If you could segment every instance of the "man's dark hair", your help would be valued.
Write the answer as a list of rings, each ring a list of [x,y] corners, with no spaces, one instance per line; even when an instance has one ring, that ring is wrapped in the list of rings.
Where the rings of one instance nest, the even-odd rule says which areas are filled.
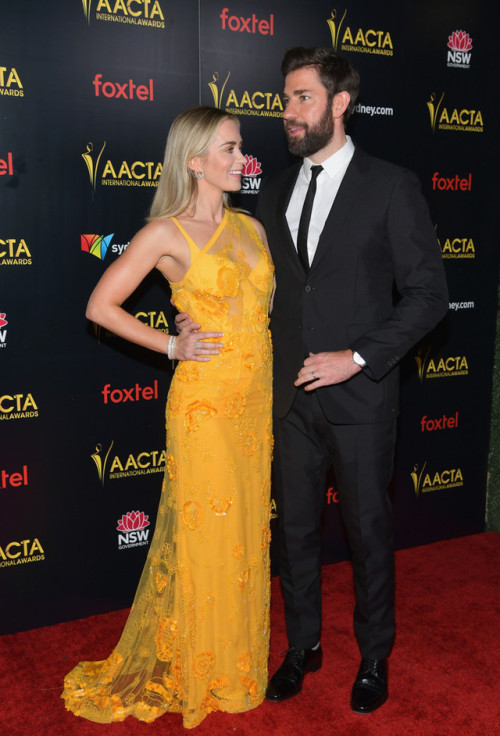
[[[286,52],[282,62],[281,69],[284,76],[298,69],[309,66],[316,68],[321,82],[326,89],[330,104],[336,94],[343,91],[349,92],[350,102],[343,115],[344,126],[346,125],[353,110],[359,93],[360,79],[358,72],[347,59],[336,54],[330,49],[318,47],[307,48],[303,47],[293,47]]]

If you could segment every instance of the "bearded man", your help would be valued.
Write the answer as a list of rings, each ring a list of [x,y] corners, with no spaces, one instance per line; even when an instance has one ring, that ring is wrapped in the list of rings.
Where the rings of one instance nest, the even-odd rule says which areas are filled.
[[[359,76],[347,60],[327,49],[298,47],[288,51],[284,58],[284,125],[290,151],[304,160],[269,179],[261,191],[257,215],[264,224],[275,266],[277,283],[271,322],[274,351],[274,427],[275,439],[274,486],[280,525],[280,566],[289,648],[284,661],[269,683],[266,698],[279,702],[300,693],[305,675],[322,665],[320,567],[321,519],[328,471],[333,464],[343,518],[351,549],[355,590],[354,628],[362,660],[351,693],[351,708],[358,713],[370,713],[384,703],[388,695],[387,662],[394,640],[394,564],[391,504],[388,491],[393,469],[399,387],[398,364],[410,348],[435,326],[448,310],[448,297],[441,256],[434,229],[415,174],[365,154],[344,132],[359,92]]]

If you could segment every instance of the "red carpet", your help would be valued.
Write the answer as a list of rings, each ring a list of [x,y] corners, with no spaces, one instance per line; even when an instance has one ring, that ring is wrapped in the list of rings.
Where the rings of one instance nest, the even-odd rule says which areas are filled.
[[[0,679],[1,693],[0,736],[173,736],[190,733],[202,736],[410,736],[487,736],[500,733],[500,535],[486,533],[402,551],[396,554],[398,636],[390,662],[390,698],[384,706],[372,715],[356,715],[349,710],[350,689],[359,663],[351,625],[353,598],[350,563],[325,566],[323,575],[325,664],[318,673],[307,675],[303,692],[298,697],[281,704],[264,703],[261,707],[241,715],[212,714],[194,731],[183,730],[179,715],[167,715],[150,725],[129,718],[123,723],[108,725],[93,724],[67,713],[60,698],[63,676],[81,659],[104,659],[117,640],[128,611],[117,612],[0,638]],[[281,662],[280,651],[286,647],[281,598],[277,579],[273,579],[272,633],[270,671]]]

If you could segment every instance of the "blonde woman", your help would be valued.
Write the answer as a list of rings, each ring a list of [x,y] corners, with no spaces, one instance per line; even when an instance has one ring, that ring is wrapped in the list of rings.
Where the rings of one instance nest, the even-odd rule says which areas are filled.
[[[121,721],[130,715],[149,722],[167,712],[182,713],[186,728],[197,726],[210,711],[241,712],[257,706],[263,700],[266,686],[269,630],[269,544],[271,431],[271,349],[268,327],[268,314],[273,284],[273,269],[262,227],[256,220],[228,207],[227,192],[240,190],[244,162],[238,119],[216,108],[195,106],[174,120],[167,141],[163,170],[148,222],[133,239],[125,252],[105,272],[90,298],[86,316],[119,336],[178,360],[169,393],[166,408],[167,460],[155,532],[130,614],[118,644],[106,661],[80,663],[65,677],[65,706],[75,714],[97,722]],[[154,267],[169,281],[176,307],[193,318],[177,336],[170,336],[143,324],[120,306]]]

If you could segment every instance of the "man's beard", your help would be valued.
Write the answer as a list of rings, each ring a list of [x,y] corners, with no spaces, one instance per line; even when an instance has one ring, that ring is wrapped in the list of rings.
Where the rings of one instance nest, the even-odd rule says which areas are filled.
[[[294,137],[289,136],[287,126],[296,124],[293,120],[286,121],[285,128],[285,133],[287,138],[289,151],[295,155],[303,157],[308,157],[314,154],[326,146],[333,137],[334,132],[333,117],[330,105],[327,104],[324,114],[321,118],[314,126],[310,127],[305,123],[299,124],[304,130],[304,134],[302,138]]]

